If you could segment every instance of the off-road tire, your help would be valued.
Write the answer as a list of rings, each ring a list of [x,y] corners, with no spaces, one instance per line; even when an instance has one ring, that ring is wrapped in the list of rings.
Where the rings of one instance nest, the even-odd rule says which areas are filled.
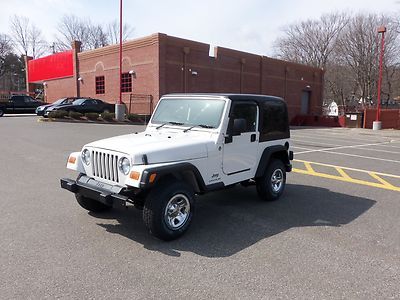
[[[277,159],[270,160],[270,162],[265,171],[263,176],[256,179],[256,186],[258,195],[262,200],[269,201],[274,201],[279,199],[283,192],[286,184],[286,172],[285,167],[282,161]]]
[[[79,205],[85,209],[92,212],[103,212],[111,209],[112,207],[104,204],[93,199],[83,196],[82,195],[78,193],[79,194],[75,194],[76,199]]]
[[[144,223],[151,233],[151,234],[160,239],[167,241],[175,239],[184,234],[189,228],[194,212],[194,193],[191,187],[184,182],[173,180],[167,180],[160,183],[151,190],[145,201],[143,211],[143,219]]]

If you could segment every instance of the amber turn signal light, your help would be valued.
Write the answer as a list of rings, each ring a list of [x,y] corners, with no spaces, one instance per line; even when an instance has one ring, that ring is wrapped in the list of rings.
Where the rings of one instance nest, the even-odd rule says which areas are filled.
[[[129,177],[133,180],[139,180],[140,174],[139,172],[133,171],[131,172]]]
[[[154,173],[150,175],[149,179],[149,183],[153,183],[154,182],[156,177],[156,173]]]
[[[76,157],[72,156],[70,156],[68,160],[68,163],[75,164],[76,160]]]

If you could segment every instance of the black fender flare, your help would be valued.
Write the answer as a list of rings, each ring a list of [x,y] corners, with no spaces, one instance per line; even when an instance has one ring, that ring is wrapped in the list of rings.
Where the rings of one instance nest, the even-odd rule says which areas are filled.
[[[285,164],[286,170],[286,171],[290,172],[291,170],[291,166],[290,159],[287,147],[284,145],[276,145],[268,147],[264,150],[264,151],[260,159],[255,176],[255,178],[261,177],[264,173],[272,156],[277,153],[278,153],[283,156],[281,159],[283,158],[283,163]]]
[[[195,166],[190,163],[184,162],[186,163],[181,163],[163,166],[155,167],[151,167],[143,171],[140,183],[140,188],[146,189],[151,187],[164,178],[169,175],[182,179],[186,182],[190,184],[195,192],[201,192],[206,190],[207,188],[202,177],[200,172]],[[152,174],[156,174],[155,180],[152,182],[150,182],[150,177]]]

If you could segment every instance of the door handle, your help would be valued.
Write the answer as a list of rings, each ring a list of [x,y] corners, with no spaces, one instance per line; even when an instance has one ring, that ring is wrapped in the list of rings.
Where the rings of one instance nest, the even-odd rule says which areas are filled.
[[[251,140],[250,138],[251,142],[255,142],[256,140],[256,134],[251,134]]]

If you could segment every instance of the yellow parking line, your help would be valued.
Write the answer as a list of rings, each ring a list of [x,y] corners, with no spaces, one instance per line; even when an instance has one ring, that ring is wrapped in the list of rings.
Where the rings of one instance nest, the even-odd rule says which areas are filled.
[[[344,178],[349,179],[353,179],[346,173],[345,172],[342,168],[336,167],[335,168],[340,175]]]
[[[292,160],[296,162],[306,163],[323,166],[335,168],[338,167],[342,169],[347,170],[359,172],[368,173],[368,174],[372,172],[375,174],[389,177],[396,178],[400,179],[400,176],[398,175],[388,174],[379,172],[371,171],[360,169],[345,167],[328,164],[321,163],[317,162],[313,162],[302,160],[294,159],[296,160]]]
[[[362,185],[400,192],[400,187],[395,186],[386,181],[377,175],[392,177],[396,178],[400,178],[400,176],[369,171],[331,165],[306,161],[294,160],[303,163],[306,169],[293,168],[293,172],[296,173],[313,176],[330,179]],[[351,178],[343,169],[357,171],[367,173],[372,177],[380,183],[372,182]],[[326,166],[336,169],[340,176],[328,174],[317,172],[312,168],[312,164]]]
[[[309,173],[315,173],[315,172],[312,167],[310,163],[308,162],[304,162],[304,164],[306,168]]]
[[[397,188],[391,184],[377,175],[373,172],[370,172],[369,175],[380,182],[382,182],[380,183],[388,187],[395,188]]]

